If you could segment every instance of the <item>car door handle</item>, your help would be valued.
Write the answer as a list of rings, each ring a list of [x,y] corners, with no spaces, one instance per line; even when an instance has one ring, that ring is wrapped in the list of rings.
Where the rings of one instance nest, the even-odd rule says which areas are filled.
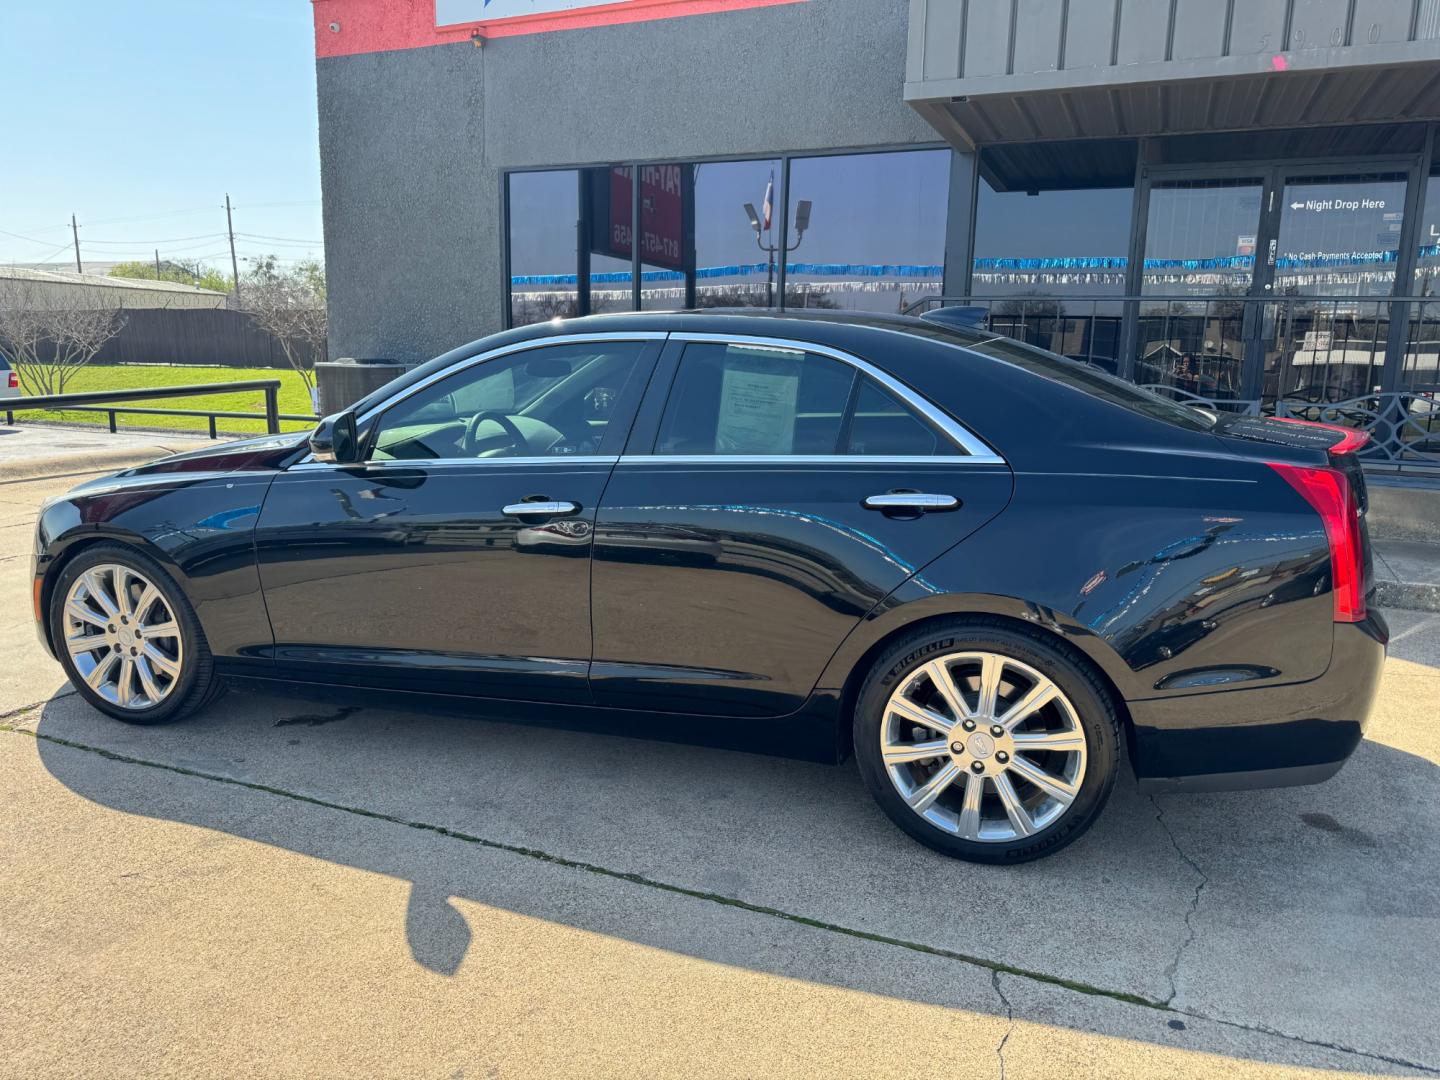
[[[573,502],[561,500],[534,500],[508,504],[502,508],[502,513],[507,516],[517,517],[532,516],[566,516],[578,513],[580,509],[579,505]]]
[[[885,512],[906,511],[916,513],[953,511],[960,507],[960,500],[952,495],[912,492],[891,492],[866,497],[863,501],[863,506],[867,509]]]

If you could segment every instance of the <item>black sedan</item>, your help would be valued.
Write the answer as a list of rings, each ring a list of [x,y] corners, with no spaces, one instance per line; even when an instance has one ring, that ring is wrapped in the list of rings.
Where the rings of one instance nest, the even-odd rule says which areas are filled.
[[[1358,434],[1327,426],[1195,412],[1079,364],[985,332],[890,317],[670,312],[589,318],[504,332],[427,362],[303,436],[272,436],[175,456],[82,486],[42,508],[36,546],[33,600],[41,637],[90,704],[127,723],[173,721],[206,705],[229,679],[266,679],[368,695],[443,695],[497,715],[840,761],[853,752],[878,804],[907,833],[944,853],[985,862],[1017,862],[1059,850],[1096,819],[1118,775],[1122,739],[1141,784],[1172,791],[1316,783],[1335,773],[1358,744],[1377,689],[1388,630],[1367,603],[1370,563]]]

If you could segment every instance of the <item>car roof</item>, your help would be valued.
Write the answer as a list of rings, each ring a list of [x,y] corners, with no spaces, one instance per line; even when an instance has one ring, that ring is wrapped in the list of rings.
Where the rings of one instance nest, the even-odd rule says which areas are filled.
[[[907,316],[875,312],[796,309],[782,310],[738,307],[639,312],[620,312],[552,320],[517,329],[517,336],[542,336],[617,331],[746,333],[763,337],[767,332],[778,337],[829,337],[831,332],[852,328],[905,333],[933,339],[938,324]],[[961,346],[995,337],[993,333],[973,328],[944,326],[945,335]]]

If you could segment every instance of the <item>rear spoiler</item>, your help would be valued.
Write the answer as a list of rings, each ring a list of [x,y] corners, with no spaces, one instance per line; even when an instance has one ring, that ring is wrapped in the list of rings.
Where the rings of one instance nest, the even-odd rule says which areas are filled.
[[[1332,458],[1355,454],[1370,442],[1369,432],[1334,424],[1283,417],[1238,416],[1221,414],[1215,431],[1219,434],[1298,449],[1325,451]]]

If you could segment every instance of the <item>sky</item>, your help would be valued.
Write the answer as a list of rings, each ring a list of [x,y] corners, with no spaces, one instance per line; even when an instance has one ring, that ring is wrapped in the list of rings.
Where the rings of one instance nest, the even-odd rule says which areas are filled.
[[[287,260],[323,256],[311,3],[300,0],[0,0],[0,73],[5,89],[0,124],[5,136],[6,169],[0,175],[0,263],[64,261],[73,269],[70,215],[78,219],[82,260],[111,260],[160,258],[200,258],[229,272],[224,201],[231,194],[240,257],[273,254]]]

